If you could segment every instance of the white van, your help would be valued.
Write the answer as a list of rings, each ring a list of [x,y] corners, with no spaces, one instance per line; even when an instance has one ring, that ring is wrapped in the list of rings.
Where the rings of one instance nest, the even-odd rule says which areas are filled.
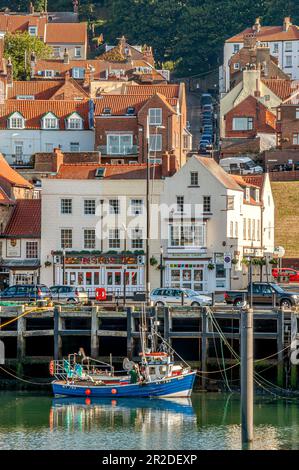
[[[251,158],[247,157],[227,157],[229,158],[224,158],[219,161],[220,166],[228,173],[237,174],[249,175],[250,174],[259,174],[263,173],[263,168],[255,163]]]

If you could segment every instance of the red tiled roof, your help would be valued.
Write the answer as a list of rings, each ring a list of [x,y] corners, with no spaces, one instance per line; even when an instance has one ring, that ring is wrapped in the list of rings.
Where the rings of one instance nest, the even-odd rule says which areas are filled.
[[[59,119],[59,128],[63,130],[65,127],[65,120],[71,113],[76,112],[84,119],[84,129],[89,129],[88,122],[89,101],[83,101],[49,100],[7,100],[4,104],[0,104],[0,128],[4,129],[7,128],[7,120],[10,115],[15,112],[21,113],[25,119],[25,128],[30,129],[39,129],[41,126],[41,119],[46,113],[51,112]]]
[[[41,199],[20,199],[16,201],[16,205],[13,211],[10,219],[5,229],[4,234],[6,236],[12,237],[35,238],[40,238],[41,234]]]
[[[134,85],[126,86],[125,90],[125,94],[130,95],[154,95],[157,93],[164,95],[167,98],[179,98],[179,92],[180,86],[175,84],[176,85],[170,84],[166,84],[164,85],[142,85],[136,86]]]
[[[10,166],[5,159],[1,153],[0,155],[0,178],[7,180],[11,185],[16,186],[24,187],[28,188],[32,188],[32,185],[16,171],[12,168]]]
[[[45,26],[47,23],[47,16],[40,16],[40,14],[30,15],[8,15],[4,13],[0,13],[0,31],[9,32],[11,33],[28,31],[28,26],[37,26],[38,28],[37,33],[38,37],[44,38],[45,30]]]
[[[237,175],[231,175],[236,182],[242,187],[249,187],[258,188],[260,187],[254,184],[254,183],[249,181],[244,178],[246,178],[245,176]]]
[[[95,70],[94,74],[95,78],[98,78],[100,74],[105,68],[105,63],[100,60],[91,59],[81,60],[70,60],[68,64],[64,63],[63,59],[37,59],[35,67],[35,76],[39,76],[37,72],[47,70],[52,70],[60,75],[64,75],[68,70],[71,74],[72,69],[75,67],[87,69],[91,65]]]
[[[295,81],[283,79],[270,79],[262,78],[262,82],[277,96],[283,100],[284,100],[291,96],[296,90],[299,86]]]
[[[146,164],[120,164],[122,165],[96,164],[92,163],[88,164],[84,163],[80,164],[64,164],[60,166],[59,172],[55,176],[51,176],[50,178],[57,179],[95,179],[95,173],[98,168],[105,168],[104,179],[115,179],[119,180],[124,179],[146,179]],[[161,179],[162,175],[162,171],[161,165],[157,164],[155,165],[151,165],[151,178]]]
[[[45,42],[48,44],[85,44],[87,41],[87,23],[83,22],[79,23],[49,23],[46,25]]]
[[[142,94],[138,95],[122,95],[104,94],[95,99],[95,115],[102,115],[104,108],[111,108],[111,115],[126,115],[128,107],[132,107],[135,108],[135,116],[145,104],[153,95],[146,95]],[[176,106],[177,102],[177,98],[170,98],[166,99],[164,96],[157,93],[158,96],[169,106]],[[174,112],[173,108],[170,109]]]
[[[291,25],[286,32],[283,30],[283,26],[261,26],[260,32],[256,33],[256,37],[258,41],[272,41],[295,40],[299,40],[299,29],[296,25]],[[243,42],[243,38],[245,34],[251,34],[256,32],[252,28],[248,28],[243,31],[232,37],[226,40],[226,43]]]
[[[16,202],[9,198],[5,191],[1,188],[0,189],[0,205],[14,205],[15,203]]]
[[[242,177],[245,182],[255,186],[261,189],[263,188],[263,187],[265,176],[264,174],[260,175],[243,175]]]
[[[33,80],[29,81],[14,81],[12,87],[8,87],[8,99],[16,99],[18,95],[26,95],[35,96],[35,99],[39,99],[44,100],[48,99],[52,96],[54,92],[60,88],[64,82],[61,80]]]

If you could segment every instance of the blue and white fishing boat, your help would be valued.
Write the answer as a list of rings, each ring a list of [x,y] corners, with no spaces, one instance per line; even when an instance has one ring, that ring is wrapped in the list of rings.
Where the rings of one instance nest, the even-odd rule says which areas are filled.
[[[112,365],[98,361],[94,359],[78,354],[72,354],[62,361],[53,361],[49,372],[57,378],[52,383],[53,394],[56,396],[102,398],[120,397],[145,398],[185,398],[190,397],[194,383],[196,372],[183,362],[178,364],[174,362],[174,350],[168,346],[160,336],[162,343],[157,347],[157,340],[154,336],[155,332],[151,331],[151,349],[145,348],[146,335],[141,334],[142,351],[140,355],[140,360],[136,363],[125,358],[123,362],[123,372],[116,374]]]

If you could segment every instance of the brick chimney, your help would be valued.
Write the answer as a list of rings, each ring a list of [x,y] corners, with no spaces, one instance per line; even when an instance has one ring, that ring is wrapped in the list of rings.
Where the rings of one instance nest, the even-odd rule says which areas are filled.
[[[66,71],[64,76],[65,82],[68,82],[70,79],[70,72],[68,71]]]
[[[67,50],[65,47],[63,58],[63,63],[65,64],[69,64],[69,55]]]
[[[249,49],[255,49],[257,41],[255,33],[247,33],[249,34],[244,34],[243,38],[244,48]]]
[[[30,2],[29,5],[29,13],[33,15],[34,13],[34,7],[32,2]]]
[[[61,165],[63,164],[64,160],[64,156],[60,148],[54,148],[53,154],[52,167],[52,171],[56,173],[59,171]]]
[[[84,78],[83,87],[87,87],[86,88],[90,87],[90,82],[94,80],[94,69],[91,65],[87,65],[86,69],[85,70],[85,74]]]
[[[290,26],[292,26],[291,18],[290,17],[286,17],[284,18],[283,27],[283,31],[286,32],[287,32]]]
[[[154,59],[153,54],[152,47],[145,45],[144,44],[143,51],[143,56],[144,60],[152,65],[154,65]]]
[[[170,157],[168,152],[164,152],[162,156],[162,176],[164,177],[168,177],[169,175],[169,169],[170,161]]]
[[[7,84],[8,86],[12,86],[13,84],[13,67],[10,56],[7,61],[6,67],[7,73]]]
[[[35,52],[32,52],[30,56],[30,74],[31,78],[33,78],[35,74],[36,58]]]
[[[176,156],[173,151],[170,152],[169,161],[169,176],[173,176],[178,170],[179,166],[178,167],[178,162]]]
[[[254,32],[255,31],[257,33],[259,33],[261,29],[261,27],[260,18],[258,18],[260,17],[256,18],[255,23],[252,28]]]

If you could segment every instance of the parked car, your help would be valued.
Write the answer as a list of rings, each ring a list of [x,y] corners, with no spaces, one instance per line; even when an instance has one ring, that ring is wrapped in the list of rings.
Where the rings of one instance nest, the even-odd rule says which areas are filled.
[[[294,306],[299,304],[299,293],[287,291],[275,283],[259,282],[252,283],[253,304],[266,305],[272,305],[274,294],[276,299],[276,305],[281,307],[290,308]],[[249,298],[251,291],[251,284],[249,284],[247,290],[232,291],[228,291],[224,294],[224,298],[227,304],[233,304],[236,306],[240,306],[243,302],[245,298]]]
[[[86,303],[88,300],[88,295],[84,288],[80,286],[58,285],[50,287],[51,294],[54,301],[59,301],[71,303]]]
[[[204,134],[201,136],[201,140],[204,141],[206,141],[210,143],[212,143],[213,139],[213,135],[211,134]]]
[[[29,301],[44,300],[51,299],[51,293],[49,289],[46,285],[40,284],[27,284],[25,285],[13,285],[3,290],[0,294],[0,299],[10,301],[8,300],[17,301]]]
[[[255,163],[251,158],[247,157],[228,157],[220,160],[219,165],[226,171],[230,173],[238,173],[246,175],[249,174],[259,174],[263,173],[263,168]]]
[[[299,271],[294,270],[296,269],[288,268],[273,268],[272,271],[272,276],[276,279],[278,279],[279,276],[284,276],[288,277],[290,282],[299,282]]]
[[[170,305],[182,305],[182,297],[184,300],[184,305],[194,307],[204,306],[212,304],[212,299],[208,296],[200,294],[195,291],[190,289],[168,288],[159,288],[155,289],[151,292],[150,299],[154,304],[155,306],[160,307]]]
[[[212,95],[208,93],[203,93],[201,96],[201,106],[203,106],[207,104],[212,104],[213,100],[212,99]]]

